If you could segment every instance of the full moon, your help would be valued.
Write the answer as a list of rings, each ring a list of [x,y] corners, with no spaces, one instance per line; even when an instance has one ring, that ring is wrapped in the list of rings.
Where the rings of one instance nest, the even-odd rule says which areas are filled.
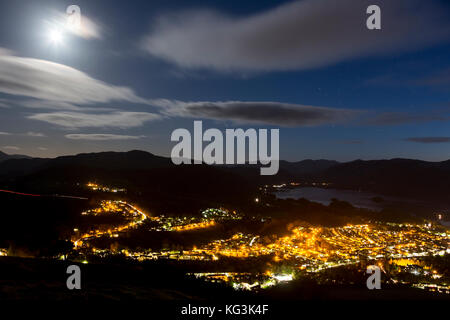
[[[62,38],[63,40],[62,33],[58,30],[51,30],[48,35],[49,39],[52,44],[57,45],[62,43]]]

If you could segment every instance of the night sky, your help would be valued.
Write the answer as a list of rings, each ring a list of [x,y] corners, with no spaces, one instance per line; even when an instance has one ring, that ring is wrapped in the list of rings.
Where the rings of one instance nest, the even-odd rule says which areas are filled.
[[[450,159],[450,2],[434,0],[365,1],[361,0],[229,1],[54,1],[0,0],[0,150],[6,153],[48,157],[85,152],[143,150],[168,157],[174,144],[170,139],[171,132],[177,128],[193,129],[193,120],[204,120],[204,127],[227,128],[280,128],[280,157],[287,160],[318,159],[322,158],[343,161],[358,159],[411,158],[437,161]],[[65,10],[71,3],[81,7],[82,30],[68,30],[65,24]],[[366,29],[366,9],[369,4],[378,4],[381,8],[382,30]]]

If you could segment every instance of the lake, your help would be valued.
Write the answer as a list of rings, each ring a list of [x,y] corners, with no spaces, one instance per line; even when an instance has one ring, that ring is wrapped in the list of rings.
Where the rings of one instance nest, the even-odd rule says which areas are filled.
[[[394,201],[397,199],[390,197],[382,196],[378,194],[367,192],[362,192],[350,190],[346,190],[312,187],[300,187],[302,188],[288,189],[275,192],[276,197],[280,199],[285,199],[290,198],[297,199],[304,198],[311,201],[318,202],[325,205],[329,205],[332,198],[335,198],[342,201],[346,201],[357,207],[366,208],[374,210],[380,210],[388,202]],[[384,201],[381,203],[376,203],[371,199],[375,197],[381,197]]]

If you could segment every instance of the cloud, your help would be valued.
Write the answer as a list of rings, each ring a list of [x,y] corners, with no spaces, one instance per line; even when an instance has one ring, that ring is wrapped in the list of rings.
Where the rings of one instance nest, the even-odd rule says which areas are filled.
[[[73,34],[86,39],[101,39],[102,35],[100,26],[91,19],[86,16],[87,15],[82,14],[81,16],[81,20],[80,27],[76,28],[69,28]]]
[[[422,1],[418,0],[380,0],[376,2],[382,9],[382,30],[368,30],[366,26],[366,9],[373,2],[366,0],[304,0],[287,3],[266,11],[246,16],[234,17],[210,10],[193,10],[160,16],[149,35],[143,39],[143,47],[150,54],[186,68],[205,68],[223,71],[260,71],[304,69],[319,67],[359,57],[399,52],[447,41],[450,35],[450,22],[441,3],[435,0]]]
[[[338,109],[272,102],[242,102],[238,101],[218,102],[185,102],[160,99],[149,100],[139,97],[129,88],[116,86],[97,80],[82,72],[67,66],[43,60],[4,55],[0,55],[0,92],[15,95],[25,96],[33,99],[14,103],[29,108],[58,110],[50,113],[36,113],[28,116],[29,119],[42,121],[70,129],[90,127],[108,127],[127,128],[141,126],[147,121],[161,119],[162,115],[145,112],[128,112],[114,111],[110,108],[92,108],[91,105],[113,101],[124,101],[164,107],[162,113],[171,117],[201,117],[219,120],[231,120],[236,122],[269,124],[285,126],[310,126],[335,123],[346,121],[358,112],[344,109]],[[95,109],[95,114],[87,113]]]
[[[143,138],[145,136],[134,136],[126,135],[106,134],[68,134],[64,136],[69,139],[76,140],[88,140],[97,141],[116,140],[134,140]]]
[[[45,147],[44,147],[39,147],[36,149],[43,151],[45,151],[49,149]]]
[[[10,56],[15,55],[15,52],[11,50],[6,48],[0,47],[0,55],[5,55]]]
[[[85,13],[81,11],[81,16],[80,23],[73,23],[77,21],[67,15],[69,14],[53,11],[53,20],[46,20],[45,22],[49,30],[57,30],[60,32],[66,32],[85,39],[100,39],[103,37],[102,30],[103,28],[91,18],[87,17]]]
[[[46,135],[42,133],[34,132],[30,131],[22,134],[23,135],[33,137],[45,137]],[[6,132],[0,132],[0,135],[12,135],[12,133]]]
[[[85,110],[84,107],[80,107],[75,105],[71,103],[61,101],[57,101],[35,100],[26,100],[18,103],[20,106],[28,108],[37,109],[52,109],[59,110],[78,111]]]
[[[0,99],[0,108],[10,108],[9,101],[4,99]]]
[[[161,119],[162,117],[158,114],[143,112],[116,112],[100,114],[81,113],[71,112],[56,112],[52,113],[39,113],[28,116],[29,119],[42,121],[66,128],[71,129],[90,127],[105,127],[128,128],[141,126],[146,122]]]
[[[4,54],[0,50],[0,92],[12,95],[24,96],[46,101],[57,102],[63,104],[67,107],[71,104],[78,104],[82,105],[100,103],[104,103],[112,101],[124,101],[136,103],[148,103],[145,99],[138,97],[130,88],[112,85],[93,78],[85,73],[73,68],[60,64],[44,60],[20,57]]]
[[[1,148],[5,149],[12,150],[20,150],[20,148],[16,146],[4,146]]]
[[[19,106],[34,109],[43,109],[56,110],[79,111],[111,111],[115,110],[114,108],[100,107],[87,107],[85,106],[81,107],[70,103],[58,101],[34,100],[25,100],[23,101],[14,102]]]
[[[11,101],[7,99],[0,99],[0,108],[10,108]],[[1,56],[1,52],[0,50],[0,54]]]
[[[36,132],[32,132],[30,131],[24,134],[24,135],[32,137],[46,137],[46,135],[42,133]]]
[[[346,109],[340,109],[274,102],[247,102],[237,101],[215,102],[186,102],[160,99],[152,102],[155,106],[163,108],[162,112],[170,116],[197,118],[205,118],[225,121],[229,120],[240,123],[254,123],[274,125],[293,127],[298,126],[314,126],[332,124],[345,122],[362,112]]]
[[[420,143],[426,143],[424,144],[433,143],[449,143],[450,141],[450,137],[409,137],[411,138],[406,138],[405,141]]]

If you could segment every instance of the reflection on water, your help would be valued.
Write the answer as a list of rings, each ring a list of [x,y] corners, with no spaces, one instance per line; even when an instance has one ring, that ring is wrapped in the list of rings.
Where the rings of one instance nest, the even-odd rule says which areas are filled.
[[[407,208],[412,215],[418,214],[420,217],[425,211],[426,218],[434,220],[445,226],[450,227],[449,215],[444,213],[450,212],[448,205],[443,204],[438,202],[426,201],[416,198],[414,199],[410,198],[392,197],[369,192],[315,187],[299,187],[292,189],[282,189],[274,193],[277,198],[282,199],[289,199],[287,198],[298,199],[303,198],[326,205],[330,204],[333,198],[351,203],[353,206],[378,211],[382,210],[384,207],[392,205],[398,206],[399,205],[403,208]],[[437,213],[442,214],[442,218],[437,219]]]
[[[361,192],[350,190],[329,189],[313,187],[300,187],[302,188],[289,189],[277,192],[275,194],[278,198],[283,199],[291,198],[296,199],[304,198],[311,201],[318,202],[325,205],[330,205],[331,199],[335,198],[342,201],[346,201],[357,207],[366,208],[374,210],[380,210],[385,204],[396,200],[395,198],[383,196],[374,193],[366,192]],[[374,201],[374,197],[382,200],[382,202]]]

